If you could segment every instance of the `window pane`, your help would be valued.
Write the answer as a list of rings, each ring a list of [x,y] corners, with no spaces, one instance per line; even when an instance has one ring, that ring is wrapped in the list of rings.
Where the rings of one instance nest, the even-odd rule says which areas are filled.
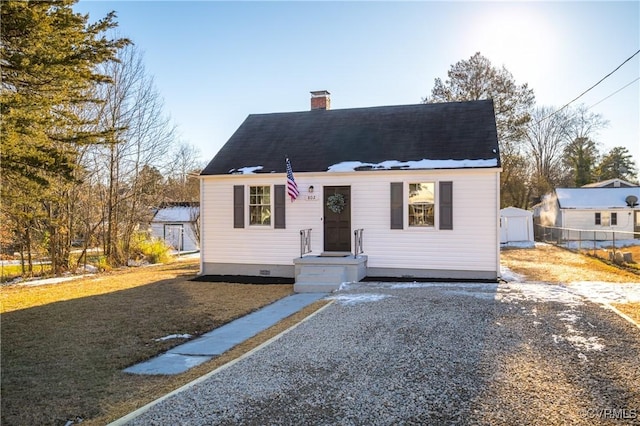
[[[409,226],[421,226],[430,227],[434,226],[434,211],[435,191],[434,193],[435,183],[409,183],[409,204],[408,208],[409,216]]]
[[[410,184],[409,187],[410,194],[409,195],[409,204],[420,203],[428,203],[433,204],[435,196],[434,195],[434,183],[420,183],[416,184]]]
[[[271,211],[270,186],[250,186],[249,209],[250,225],[270,225]]]

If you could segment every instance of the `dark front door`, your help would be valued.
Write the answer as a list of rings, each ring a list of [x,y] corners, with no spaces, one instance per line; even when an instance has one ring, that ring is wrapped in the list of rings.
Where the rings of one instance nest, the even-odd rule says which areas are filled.
[[[350,186],[324,186],[324,192],[324,251],[329,252],[334,251],[347,252],[351,252],[351,237],[350,206],[351,202],[350,197]]]

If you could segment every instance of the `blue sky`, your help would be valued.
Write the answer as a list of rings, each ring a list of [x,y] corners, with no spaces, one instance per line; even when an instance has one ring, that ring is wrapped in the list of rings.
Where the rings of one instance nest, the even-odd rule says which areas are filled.
[[[537,105],[560,107],[582,93],[640,49],[640,1],[614,2],[336,2],[102,1],[82,0],[73,8],[97,20],[113,9],[117,12],[120,35],[128,37],[143,51],[147,73],[153,76],[167,112],[178,127],[181,140],[199,148],[204,164],[210,160],[249,114],[308,110],[311,90],[330,90],[332,109],[418,103],[430,93],[436,76],[444,80],[451,65],[479,51],[496,66],[506,66],[519,84],[526,83],[535,91]],[[614,146],[626,146],[640,168],[640,80],[640,53],[611,76],[572,105],[584,104],[607,119],[610,125],[595,137],[603,152]]]

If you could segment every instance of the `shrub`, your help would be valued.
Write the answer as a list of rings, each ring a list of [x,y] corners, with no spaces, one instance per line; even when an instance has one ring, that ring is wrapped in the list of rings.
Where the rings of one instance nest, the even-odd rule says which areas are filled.
[[[107,256],[101,255],[95,260],[95,265],[98,269],[100,271],[107,272],[111,270],[112,269],[107,260]]]
[[[159,263],[166,263],[170,258],[170,247],[166,245],[164,241],[160,239],[152,237],[145,233],[139,233],[134,236],[131,246],[131,259],[138,261],[142,258],[152,264]]]

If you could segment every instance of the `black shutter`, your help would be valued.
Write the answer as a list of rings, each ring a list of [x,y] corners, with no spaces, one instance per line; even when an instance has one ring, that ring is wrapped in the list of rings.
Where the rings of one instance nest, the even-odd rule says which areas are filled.
[[[439,183],[439,228],[442,230],[453,230],[453,214],[452,181],[444,181]]]
[[[286,210],[285,206],[286,196],[286,190],[285,185],[274,185],[274,204],[275,202],[274,211],[275,215],[274,226],[277,229],[286,229]]]
[[[403,229],[403,182],[390,182],[390,229]]]
[[[233,190],[234,197],[233,204],[233,214],[234,228],[244,228],[244,185],[234,185]]]

